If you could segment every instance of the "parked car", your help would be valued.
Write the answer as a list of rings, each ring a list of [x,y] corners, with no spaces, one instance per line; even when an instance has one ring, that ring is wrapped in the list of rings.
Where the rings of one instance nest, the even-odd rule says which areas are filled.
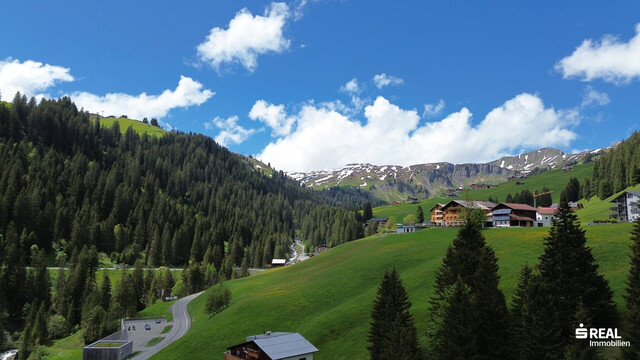
[[[160,324],[161,323],[161,319],[156,319],[155,322],[156,324]]]
[[[150,330],[150,325],[148,324],[145,325],[145,330]]]

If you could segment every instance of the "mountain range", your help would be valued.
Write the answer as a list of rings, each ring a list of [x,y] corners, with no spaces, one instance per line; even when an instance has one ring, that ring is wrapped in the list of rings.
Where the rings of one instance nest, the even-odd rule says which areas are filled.
[[[337,186],[357,188],[370,193],[374,198],[387,202],[399,201],[412,197],[419,199],[445,195],[448,189],[457,189],[461,187],[468,187],[472,184],[483,184],[494,185],[504,182],[513,177],[522,177],[549,170],[586,162],[615,146],[615,144],[608,148],[584,151],[574,154],[567,154],[558,149],[544,148],[513,156],[506,156],[487,163],[454,164],[446,162],[419,164],[409,166],[362,164],[349,164],[339,169],[304,172],[287,172],[288,176],[298,181],[304,186],[316,189],[323,189]]]

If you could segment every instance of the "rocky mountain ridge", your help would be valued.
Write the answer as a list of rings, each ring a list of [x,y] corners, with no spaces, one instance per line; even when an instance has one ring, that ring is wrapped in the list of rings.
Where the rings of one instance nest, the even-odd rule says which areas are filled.
[[[607,149],[588,150],[575,154],[568,154],[556,149],[543,148],[514,156],[508,156],[486,163],[455,164],[444,162],[421,164],[406,166],[395,165],[349,164],[339,169],[304,172],[287,172],[288,176],[298,181],[304,186],[320,189],[336,186],[345,187],[355,187],[372,192],[375,197],[388,202],[414,197],[419,199],[446,194],[447,189],[455,189],[473,184],[484,184],[495,185],[506,181],[513,176],[526,176],[530,174],[586,162]]]

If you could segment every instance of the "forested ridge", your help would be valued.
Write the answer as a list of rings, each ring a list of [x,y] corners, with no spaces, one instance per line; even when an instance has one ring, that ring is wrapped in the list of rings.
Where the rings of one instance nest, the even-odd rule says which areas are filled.
[[[586,198],[597,195],[600,199],[604,199],[630,186],[640,183],[640,133],[634,132],[629,138],[621,142],[617,146],[595,161],[593,173],[593,178],[583,185],[582,192]]]
[[[362,221],[356,209],[367,199],[362,194],[334,189],[329,192],[318,192],[306,189],[277,170],[269,176],[254,169],[250,162],[202,135],[172,132],[158,138],[137,134],[131,127],[123,134],[117,123],[111,128],[102,127],[99,121],[89,119],[88,113],[78,110],[69,98],[37,101],[17,94],[11,103],[0,103],[0,278],[4,294],[15,291],[19,293],[0,297],[0,314],[15,310],[11,320],[25,319],[30,316],[24,304],[34,303],[32,308],[42,305],[47,312],[52,304],[48,294],[29,294],[23,285],[26,277],[45,277],[41,272],[45,262],[76,265],[94,256],[81,254],[104,252],[116,263],[181,266],[200,264],[208,269],[216,269],[221,277],[231,278],[234,266],[259,267],[271,263],[272,258],[284,258],[296,233],[306,223],[304,231],[299,233],[304,241],[309,235],[321,233],[326,240],[314,236],[314,243],[328,242],[334,245],[362,237]],[[91,288],[84,283],[75,285],[73,299],[83,298]],[[78,303],[70,321],[80,323],[80,309]],[[24,273],[14,269],[35,266]],[[82,268],[94,268],[97,264],[86,265]],[[333,205],[350,206],[350,210]]]

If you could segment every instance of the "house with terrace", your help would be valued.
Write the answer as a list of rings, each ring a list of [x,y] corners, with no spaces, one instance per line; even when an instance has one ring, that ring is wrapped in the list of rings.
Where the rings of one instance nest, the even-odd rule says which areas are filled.
[[[537,217],[537,213],[536,209],[526,204],[506,203],[500,203],[492,209],[492,219],[493,227],[531,227],[535,226],[535,222]]]
[[[621,222],[631,222],[637,220],[639,216],[639,212],[638,205],[640,201],[640,191],[625,191],[610,201],[616,205],[609,208],[610,212],[609,219],[616,219]]]

